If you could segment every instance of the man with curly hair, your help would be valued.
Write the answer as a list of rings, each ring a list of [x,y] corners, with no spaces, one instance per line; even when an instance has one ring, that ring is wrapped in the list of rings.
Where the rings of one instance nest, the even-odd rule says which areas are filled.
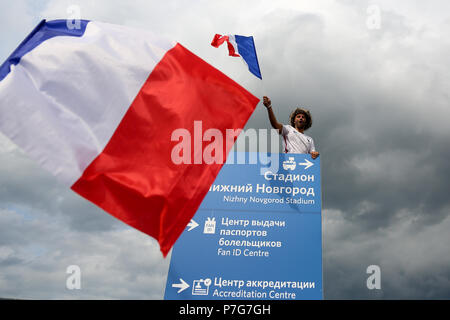
[[[263,105],[267,108],[270,122],[273,128],[278,130],[279,134],[281,134],[283,138],[284,151],[287,153],[306,153],[311,154],[312,158],[316,159],[319,155],[315,148],[313,139],[303,133],[312,126],[312,120],[310,112],[306,109],[300,108],[295,109],[291,114],[290,119],[290,125],[284,125],[278,122],[272,109],[271,101],[267,96],[263,96]]]

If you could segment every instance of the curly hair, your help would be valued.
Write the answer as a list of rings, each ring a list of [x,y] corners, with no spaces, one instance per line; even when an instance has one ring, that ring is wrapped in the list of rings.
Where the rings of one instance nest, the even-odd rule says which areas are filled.
[[[296,116],[300,113],[304,114],[306,118],[306,124],[304,130],[305,130],[309,129],[312,125],[312,118],[309,110],[301,108],[297,108],[291,113],[290,118],[290,122],[291,126],[295,128],[295,124],[294,120]]]

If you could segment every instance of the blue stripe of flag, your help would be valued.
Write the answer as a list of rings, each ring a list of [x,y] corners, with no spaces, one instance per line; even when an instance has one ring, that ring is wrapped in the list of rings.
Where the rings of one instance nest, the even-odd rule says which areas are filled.
[[[243,58],[249,67],[249,71],[257,77],[261,79],[262,78],[257,57],[256,50],[253,37],[251,36],[248,37],[246,36],[235,35],[235,38],[238,48],[239,55]]]
[[[7,59],[0,67],[0,82],[9,74],[11,65],[17,65],[25,54],[31,51],[43,42],[51,38],[58,36],[76,36],[81,37],[84,33],[89,20],[80,20],[80,28],[69,28],[68,25],[67,20],[54,20],[50,21],[42,20],[34,29]]]

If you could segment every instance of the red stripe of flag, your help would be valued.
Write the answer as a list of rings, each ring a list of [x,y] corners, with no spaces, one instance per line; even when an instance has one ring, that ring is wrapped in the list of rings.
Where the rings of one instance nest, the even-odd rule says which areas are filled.
[[[236,53],[236,51],[234,47],[230,42],[229,40],[229,36],[226,35],[222,36],[219,34],[215,34],[215,35],[211,43],[211,45],[217,48],[225,42],[227,42],[227,46],[229,51],[229,56],[240,57],[240,55]]]

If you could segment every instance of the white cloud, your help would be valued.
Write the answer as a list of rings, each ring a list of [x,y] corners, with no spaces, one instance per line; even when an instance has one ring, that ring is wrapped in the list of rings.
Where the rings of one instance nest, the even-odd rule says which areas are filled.
[[[0,58],[1,64],[7,58],[20,43],[30,32],[37,22],[35,18],[33,10],[29,7],[29,2],[25,0],[19,0],[15,1],[4,1],[0,2],[0,15],[2,28],[0,28],[0,37],[1,41],[0,50]]]

